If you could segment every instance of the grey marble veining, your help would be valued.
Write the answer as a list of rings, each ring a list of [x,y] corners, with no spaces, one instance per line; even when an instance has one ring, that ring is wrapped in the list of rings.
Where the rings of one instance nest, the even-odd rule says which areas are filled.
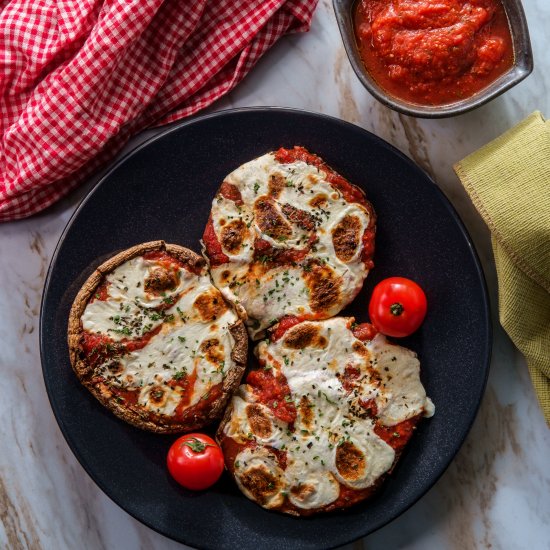
[[[175,549],[184,548],[138,523],[109,500],[87,476],[66,445],[50,409],[41,374],[38,346],[38,314],[43,283],[55,245],[77,203],[86,190],[86,186],[45,212],[29,220],[0,225],[0,413],[0,548],[74,549]],[[353,122],[389,141],[425,169],[453,203],[471,233],[486,274],[496,320],[496,277],[488,232],[452,171],[452,164],[489,141],[538,108],[550,118],[550,6],[549,0],[524,0],[535,57],[535,71],[526,81],[476,111],[448,120],[421,120],[394,113],[374,100],[359,83],[346,58],[329,0],[321,0],[309,34],[285,37],[261,61],[236,90],[209,110],[255,105],[288,106],[326,113]],[[487,391],[474,426],[459,454],[433,489],[405,514],[378,532],[349,546],[347,550],[401,548],[418,550],[443,548],[550,549],[550,433],[537,406],[524,361],[496,322],[492,363]]]

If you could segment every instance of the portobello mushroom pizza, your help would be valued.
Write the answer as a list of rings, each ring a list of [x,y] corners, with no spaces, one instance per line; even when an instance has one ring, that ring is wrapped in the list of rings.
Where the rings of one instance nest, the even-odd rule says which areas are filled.
[[[432,416],[434,409],[419,378],[419,361],[412,351],[392,343],[367,324],[355,325],[353,318],[336,317],[325,321],[283,322],[275,326],[270,338],[259,343],[255,350],[259,365],[248,374],[246,382],[232,399],[217,434],[224,453],[226,466],[245,495],[265,508],[295,515],[304,516],[348,507],[371,496],[394,466],[422,416]]]
[[[286,315],[296,316],[303,320],[328,318],[335,315],[355,298],[373,264],[375,224],[375,214],[363,191],[332,170],[322,159],[300,146],[266,154],[242,165],[226,177],[213,201],[211,212],[203,237],[204,250],[209,262],[213,281],[223,294],[246,312],[246,324],[252,339],[261,338],[267,328]]]
[[[81,383],[104,405],[119,417],[133,425],[153,432],[170,433],[197,429],[222,415],[225,404],[239,383],[246,365],[247,347],[247,334],[243,324],[232,307],[211,283],[204,258],[185,248],[156,241],[133,247],[118,254],[97,268],[78,293],[71,309],[68,328],[69,355],[72,366]]]

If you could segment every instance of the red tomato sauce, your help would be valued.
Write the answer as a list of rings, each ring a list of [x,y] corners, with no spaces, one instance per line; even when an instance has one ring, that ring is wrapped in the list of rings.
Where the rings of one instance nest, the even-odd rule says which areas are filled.
[[[161,331],[162,325],[159,325],[152,330],[146,333],[138,339],[130,340],[125,339],[121,341],[124,345],[125,349],[128,353],[137,350],[144,348],[148,344],[152,337],[156,335]]]
[[[484,89],[512,66],[514,56],[513,47],[508,21],[503,7],[499,0],[359,0],[355,14],[355,31],[361,57],[368,71],[381,87],[394,96],[410,102],[425,105],[440,105],[452,103],[471,96]]]
[[[175,424],[196,422],[204,418],[214,402],[222,396],[221,383],[211,387],[209,391],[195,404],[187,408],[185,402],[180,401],[177,406],[172,416],[168,416],[149,411],[139,405],[133,407],[140,415],[154,422],[168,424]]]
[[[272,413],[278,418],[286,423],[293,424],[296,419],[297,414],[295,405],[290,399],[291,393],[285,376],[281,373],[273,373],[273,368],[266,370],[265,368],[251,371],[247,378],[247,384],[249,384],[261,402],[271,409]]]
[[[240,444],[231,437],[228,437],[224,433],[218,434],[219,438],[218,442],[223,452],[226,467],[232,472],[234,471],[234,464],[236,457],[242,450],[248,446],[252,447],[256,446],[255,442],[251,441],[250,444],[244,445]]]
[[[402,452],[407,443],[413,435],[416,426],[421,419],[421,415],[417,415],[393,426],[387,427],[377,423],[374,429],[375,433],[389,445],[398,453]]]
[[[110,350],[114,350],[114,341],[108,336],[100,334],[94,334],[87,332],[83,332],[80,340],[83,353],[87,360],[93,365],[104,361],[113,354]]]
[[[139,397],[140,391],[138,390],[130,390],[122,389],[111,385],[110,389],[115,396],[118,401],[127,405],[137,405]]]
[[[233,184],[224,181],[221,186],[219,191],[222,196],[227,199],[233,201],[236,205],[241,206],[243,203],[242,196],[239,189]]]
[[[362,239],[363,248],[361,254],[361,259],[365,265],[366,269],[371,270],[374,266],[373,260],[375,248],[375,227],[370,227],[365,230]]]
[[[183,408],[186,406],[179,403],[171,422],[175,423],[180,422],[186,422],[190,419],[204,418],[215,401],[221,398],[222,394],[222,383],[212,386],[206,394],[202,395],[201,399],[195,404],[187,408]]]
[[[88,302],[91,303],[96,300],[101,301],[105,301],[109,298],[108,290],[110,285],[110,281],[104,280],[97,288]]]
[[[178,259],[174,257],[165,251],[160,251],[156,250],[154,251],[150,251],[143,254],[143,258],[146,260],[159,262],[157,263],[164,264],[168,268],[173,267],[177,267],[189,270],[189,266]]]
[[[287,451],[285,450],[280,450],[270,446],[266,446],[267,449],[276,456],[279,467],[283,470],[286,470],[287,466]]]
[[[358,379],[361,373],[360,369],[350,364],[347,364],[344,369],[344,374],[341,380],[342,386],[348,393],[352,391],[355,387]]]
[[[276,329],[272,332],[271,337],[271,341],[275,342],[282,338],[286,331],[292,327],[300,323],[304,319],[293,315],[287,315],[282,318],[277,325]]]
[[[178,388],[182,391],[180,401],[176,408],[175,415],[180,417],[183,413],[184,408],[188,407],[194,392],[194,389],[197,377],[197,372],[195,368],[191,374],[186,374],[178,379],[173,378],[168,383],[169,386],[173,388]]]
[[[356,325],[352,327],[352,332],[356,338],[362,341],[368,341],[373,339],[376,335],[377,331],[373,325],[369,323],[362,323]]]
[[[368,498],[374,494],[378,488],[378,484],[364,489],[353,489],[341,483],[340,484],[340,489],[338,498],[327,507],[327,511],[332,510],[337,510],[343,507],[348,507],[364,499]]]
[[[210,216],[203,235],[203,240],[212,268],[229,262],[229,258],[223,251],[220,243],[215,232],[215,231],[211,214]]]
[[[162,327],[160,324],[154,329],[146,333],[138,339],[132,340],[124,339],[119,342],[114,342],[114,340],[108,336],[101,334],[94,334],[83,330],[81,340],[81,345],[83,353],[90,365],[95,366],[104,362],[109,358],[122,355],[145,347],[152,337],[159,333]]]
[[[375,398],[372,398],[367,400],[359,399],[359,404],[363,407],[370,417],[374,417],[377,416],[378,412],[377,406]]]
[[[274,265],[292,265],[303,260],[307,255],[314,241],[310,238],[305,249],[276,249],[267,241],[257,237],[254,242],[254,261],[269,265],[270,267]]]

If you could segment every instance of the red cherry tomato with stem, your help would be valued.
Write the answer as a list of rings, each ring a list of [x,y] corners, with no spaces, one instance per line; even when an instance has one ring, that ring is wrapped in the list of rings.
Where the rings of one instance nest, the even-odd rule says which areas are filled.
[[[382,281],[374,288],[369,305],[369,314],[371,322],[378,331],[388,336],[397,337],[405,337],[410,335],[418,329],[424,320],[427,310],[427,300],[424,292],[420,286],[412,280],[401,277],[391,277]]]
[[[220,477],[224,468],[224,459],[222,451],[213,439],[206,435],[198,433],[191,433],[178,438],[170,447],[167,457],[167,467],[173,478],[181,485],[192,490],[203,490],[214,484]]]

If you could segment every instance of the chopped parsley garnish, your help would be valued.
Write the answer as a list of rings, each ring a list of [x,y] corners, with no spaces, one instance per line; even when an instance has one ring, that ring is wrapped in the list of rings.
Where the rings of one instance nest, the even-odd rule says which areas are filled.
[[[124,327],[120,329],[107,329],[110,331],[118,334],[122,334],[126,336],[131,336],[132,332],[130,328],[128,327]]]

